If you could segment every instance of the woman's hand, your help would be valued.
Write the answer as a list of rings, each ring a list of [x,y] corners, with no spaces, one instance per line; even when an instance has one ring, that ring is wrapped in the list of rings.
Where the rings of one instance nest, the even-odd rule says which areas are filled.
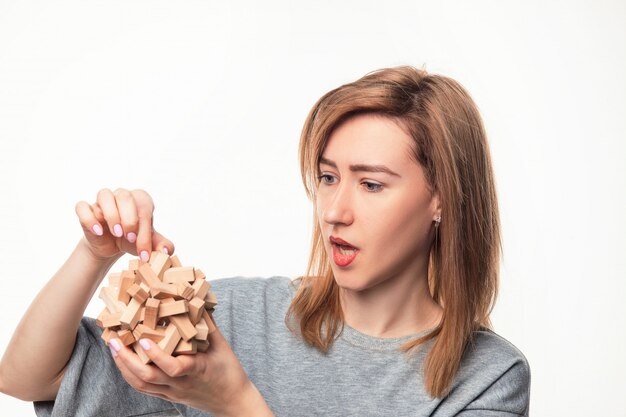
[[[141,392],[173,402],[185,404],[198,409],[210,412],[217,416],[274,416],[254,385],[248,377],[234,353],[217,328],[209,337],[210,346],[207,352],[194,355],[182,355],[175,357],[166,354],[153,342],[145,338],[139,341],[154,364],[145,365],[133,351],[126,347],[117,339],[110,340],[110,346],[114,359],[124,378],[132,387]]]
[[[97,260],[108,260],[122,255],[126,253],[141,257],[144,261],[148,260],[152,250],[164,251],[169,254],[173,254],[175,245],[153,229],[153,218],[154,204],[149,194],[143,190],[128,190],[119,188],[113,192],[108,189],[103,189],[98,192],[96,202],[91,205],[84,201],[78,202],[74,208],[79,218],[84,234],[84,242]]]

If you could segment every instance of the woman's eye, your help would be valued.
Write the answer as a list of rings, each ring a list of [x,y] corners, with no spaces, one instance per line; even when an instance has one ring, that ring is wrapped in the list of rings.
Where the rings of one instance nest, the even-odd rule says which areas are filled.
[[[363,184],[367,190],[368,191],[373,192],[377,192],[382,191],[382,187],[384,187],[380,184],[375,183],[365,181],[367,182],[363,182]]]
[[[323,174],[318,176],[318,179],[322,182],[326,184],[332,184],[334,181],[335,180],[333,176],[329,174]]]

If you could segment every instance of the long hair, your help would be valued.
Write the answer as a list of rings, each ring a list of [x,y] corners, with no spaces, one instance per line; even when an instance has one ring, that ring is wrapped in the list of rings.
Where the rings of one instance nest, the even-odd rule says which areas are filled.
[[[428,184],[439,196],[442,222],[435,229],[435,237],[430,250],[428,270],[428,282],[432,297],[443,309],[442,319],[437,327],[422,337],[405,343],[401,348],[407,354],[431,339],[434,343],[424,361],[425,388],[432,397],[446,396],[458,370],[465,348],[472,340],[473,332],[482,327],[491,328],[489,317],[498,292],[498,271],[501,249],[498,207],[489,149],[483,124],[475,103],[463,87],[453,79],[408,66],[403,66],[374,71],[357,80],[334,89],[319,99],[308,115],[302,131],[299,152],[302,179],[308,196],[315,204],[318,185],[318,163],[329,137],[335,128],[348,118],[357,114],[374,113],[400,120],[414,141],[413,158],[423,167]],[[343,326],[343,316],[339,299],[339,288],[334,279],[329,258],[325,250],[318,219],[315,213],[311,251],[306,274],[298,279],[300,285],[287,313],[286,322],[291,330],[299,332],[306,342],[324,352],[328,351]]]

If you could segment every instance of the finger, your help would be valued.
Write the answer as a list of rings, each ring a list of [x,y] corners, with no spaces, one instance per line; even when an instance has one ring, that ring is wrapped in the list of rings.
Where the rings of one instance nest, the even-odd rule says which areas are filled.
[[[168,376],[172,378],[179,378],[193,373],[195,361],[191,360],[188,356],[183,355],[178,357],[173,357],[167,354],[155,343],[151,340],[147,339],[142,339],[139,341],[144,351],[156,366]]]
[[[133,380],[136,384],[144,386],[150,386],[151,392],[165,393],[164,386],[169,386],[172,381],[162,370],[157,367],[145,364],[141,361],[137,354],[133,352],[127,347],[122,345],[120,341],[116,339],[112,339],[109,343],[112,349],[116,352],[114,359],[121,371],[123,367],[129,378]]]
[[[124,379],[134,388],[139,391],[155,396],[164,395],[161,391],[163,390],[163,386],[161,385],[152,384],[142,380],[136,375],[132,372],[129,369],[125,364],[118,359],[120,357],[114,357],[114,360]]]
[[[97,203],[94,204],[90,206],[96,218],[101,224],[105,224],[106,223],[106,219],[104,217],[102,209],[101,209]]]
[[[119,369],[122,376],[128,383],[132,387],[136,390],[145,394],[160,398],[169,401],[173,400],[164,392],[164,390],[167,390],[167,386],[152,384],[142,380],[131,372],[123,363],[115,359],[115,362]]]
[[[165,253],[169,255],[173,255],[175,248],[174,244],[170,240],[166,238],[155,230],[153,233],[152,241],[154,246],[154,250],[160,251]]]
[[[137,239],[138,219],[137,208],[133,196],[128,190],[122,189],[117,189],[114,193],[116,203],[120,217],[121,224],[127,240],[131,243],[135,243]]]
[[[137,247],[137,252],[141,258],[146,262],[148,261],[153,247],[152,245],[153,225],[153,216],[154,206],[150,197],[144,190],[133,190],[132,193],[137,208],[138,218]]]
[[[97,199],[97,203],[102,211],[110,232],[114,236],[119,237],[123,237],[123,229],[120,223],[120,217],[113,193],[108,189],[103,189],[98,192]]]
[[[97,219],[93,212],[91,207],[88,203],[84,201],[79,201],[75,207],[75,211],[79,219],[79,221],[83,229],[97,236],[103,236],[103,228],[101,223]]]

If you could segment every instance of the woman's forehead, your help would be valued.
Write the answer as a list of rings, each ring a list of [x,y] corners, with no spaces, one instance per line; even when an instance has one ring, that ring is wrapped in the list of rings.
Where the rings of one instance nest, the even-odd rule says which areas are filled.
[[[333,161],[337,164],[389,164],[400,166],[414,162],[413,157],[414,141],[402,127],[400,122],[387,116],[375,114],[361,114],[347,119],[334,129],[323,151],[320,159]]]

